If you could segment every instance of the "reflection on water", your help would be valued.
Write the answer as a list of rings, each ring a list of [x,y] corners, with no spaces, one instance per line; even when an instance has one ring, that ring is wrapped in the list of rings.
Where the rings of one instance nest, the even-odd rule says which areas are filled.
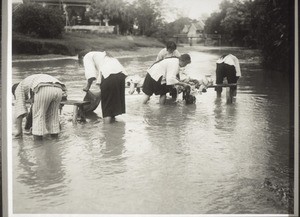
[[[13,208],[15,213],[139,213],[165,214],[172,213],[288,213],[288,209],[277,194],[263,187],[266,178],[284,187],[289,185],[293,177],[290,173],[291,140],[290,136],[292,124],[289,115],[290,108],[289,87],[281,81],[268,79],[257,63],[248,63],[242,60],[243,77],[239,80],[238,94],[234,104],[226,104],[225,92],[221,98],[217,98],[212,88],[198,96],[196,104],[187,106],[180,100],[176,102],[169,102],[164,106],[158,105],[158,97],[153,96],[147,105],[141,105],[141,94],[126,95],[126,114],[117,117],[117,122],[111,125],[103,125],[100,107],[96,109],[94,114],[88,115],[86,123],[72,124],[72,107],[64,106],[61,118],[62,131],[57,141],[48,139],[41,143],[34,143],[31,136],[25,135],[23,140],[13,140]],[[55,60],[57,61],[13,63],[13,81],[17,81],[33,73],[49,73],[67,84],[69,99],[83,99],[84,95],[82,88],[85,82],[83,69],[78,66],[75,60]],[[214,71],[217,56],[207,53],[191,52],[193,63],[185,69],[188,74],[198,78]],[[156,57],[127,58],[120,59],[129,74],[145,75],[145,71]]]

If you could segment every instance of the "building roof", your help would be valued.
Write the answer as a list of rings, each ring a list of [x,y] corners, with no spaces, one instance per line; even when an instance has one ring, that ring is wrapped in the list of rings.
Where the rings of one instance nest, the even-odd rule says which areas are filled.
[[[194,24],[198,31],[199,30],[203,30],[205,25],[205,23],[201,20],[196,23],[194,23]]]
[[[189,30],[190,26],[191,25],[184,25],[184,27],[182,31],[180,32],[183,33],[187,34]]]
[[[205,24],[204,22],[200,20],[201,21],[190,23],[192,24],[186,25],[185,25],[181,32],[182,33],[187,34],[192,31],[196,30],[203,31],[204,29]]]

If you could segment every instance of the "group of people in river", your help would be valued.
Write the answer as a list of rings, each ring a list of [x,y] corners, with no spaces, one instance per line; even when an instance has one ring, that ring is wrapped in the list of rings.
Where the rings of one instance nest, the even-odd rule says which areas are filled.
[[[22,122],[24,117],[28,114],[26,103],[30,98],[32,106],[32,128],[31,132],[35,139],[42,139],[44,135],[49,134],[56,139],[60,131],[59,120],[59,109],[66,87],[62,82],[50,75],[46,74],[35,74],[27,77],[20,82],[12,86],[12,91],[15,98],[15,104],[16,130],[15,137],[19,138],[22,137]],[[125,98],[125,81],[128,74],[122,64],[115,58],[106,51],[87,51],[79,54],[78,57],[79,63],[83,65],[87,82],[82,91],[89,92],[94,82],[99,88],[101,101],[102,115],[104,123],[113,123],[116,116],[126,113]],[[189,54],[180,54],[175,43],[172,41],[166,43],[166,48],[162,49],[158,54],[156,60],[148,69],[142,85],[143,96],[142,103],[146,104],[150,99],[153,94],[159,95],[159,104],[165,104],[166,100],[166,94],[176,87],[189,88],[191,79],[180,79],[180,68],[184,67],[191,63],[191,58]],[[236,83],[240,75],[240,69],[238,59],[232,54],[222,56],[217,62],[216,79],[216,84],[222,84],[225,76],[229,83]]]

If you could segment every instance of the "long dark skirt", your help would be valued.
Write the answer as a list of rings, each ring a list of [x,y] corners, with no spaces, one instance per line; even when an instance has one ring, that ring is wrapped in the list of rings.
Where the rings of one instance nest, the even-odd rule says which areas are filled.
[[[226,77],[228,84],[233,84],[237,83],[239,77],[236,76],[236,71],[234,66],[233,65],[229,65],[225,63],[217,63],[216,66],[216,84],[223,84],[224,77],[225,79]],[[219,92],[222,92],[222,87],[216,87],[215,90]],[[231,90],[236,90],[236,87],[230,87]]]
[[[112,74],[105,79],[103,79],[101,85],[100,84],[101,92],[101,101],[102,111],[103,117],[114,117],[121,114],[125,113],[125,80],[126,76],[122,73],[121,72],[116,74]]]

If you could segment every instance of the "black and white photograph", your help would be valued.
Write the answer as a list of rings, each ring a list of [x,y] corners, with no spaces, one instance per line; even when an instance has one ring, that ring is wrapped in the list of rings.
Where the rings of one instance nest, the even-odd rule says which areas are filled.
[[[299,127],[298,14],[298,1],[290,0],[10,0],[2,2],[1,55],[1,110],[2,198],[3,216],[12,217],[51,216],[155,215],[236,216],[298,216]]]

